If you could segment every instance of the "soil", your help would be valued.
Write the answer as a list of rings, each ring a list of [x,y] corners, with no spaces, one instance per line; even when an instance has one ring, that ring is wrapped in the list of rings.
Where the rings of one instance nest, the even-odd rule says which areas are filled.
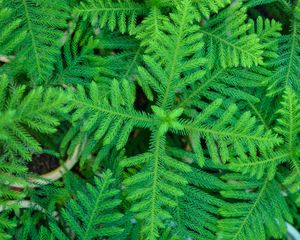
[[[36,154],[32,156],[32,161],[28,163],[27,167],[30,172],[35,173],[40,175],[43,174],[50,172],[58,167],[59,167],[59,159],[54,156],[47,154]]]

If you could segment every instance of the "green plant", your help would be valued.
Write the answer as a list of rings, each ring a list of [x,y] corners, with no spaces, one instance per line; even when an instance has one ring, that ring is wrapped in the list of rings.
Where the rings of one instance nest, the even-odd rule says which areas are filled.
[[[300,127],[299,77],[300,69],[300,3],[296,1],[274,0],[215,1],[189,0],[147,0],[143,1],[119,0],[50,1],[30,0],[0,1],[0,153],[0,239],[109,239],[113,240],[200,239],[287,239],[287,222],[299,225],[299,214],[296,209],[300,207],[300,160],[299,139]],[[34,156],[50,153],[63,159],[72,154],[82,142],[85,146],[80,153],[78,165],[61,179],[47,186],[39,185],[32,188],[30,183],[33,173],[27,170],[28,164]],[[20,202],[25,199],[33,202],[31,207],[22,210]]]

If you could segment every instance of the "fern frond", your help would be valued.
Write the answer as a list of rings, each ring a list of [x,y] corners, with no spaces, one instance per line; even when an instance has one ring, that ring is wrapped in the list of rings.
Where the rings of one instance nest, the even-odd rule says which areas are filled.
[[[204,153],[203,148],[200,143],[200,139],[205,140],[207,148],[212,160],[216,163],[229,161],[231,155],[229,151],[234,150],[236,156],[245,157],[247,152],[252,156],[256,156],[258,150],[264,151],[266,149],[277,145],[281,143],[281,139],[279,138],[270,131],[266,131],[263,126],[257,126],[256,119],[251,116],[250,112],[246,112],[236,119],[235,117],[237,110],[237,105],[230,105],[227,110],[222,113],[216,121],[213,116],[220,110],[222,100],[218,99],[211,104],[206,108],[194,119],[190,121],[182,120],[181,119],[183,131],[191,134],[193,148],[197,155],[200,166],[202,166],[204,162]]]
[[[214,66],[212,71],[207,70],[205,76],[198,81],[183,93],[181,102],[179,104],[180,107],[196,107],[201,108],[200,106],[204,104],[199,101],[204,97],[209,99],[212,101],[218,98],[228,98],[235,102],[241,103],[242,100],[252,105],[258,102],[259,100],[253,92],[257,92],[257,89],[263,87],[273,73],[271,68],[266,65],[264,66],[253,66],[250,68],[239,67],[222,69],[224,68]],[[257,34],[264,49],[262,56],[267,60],[265,64],[268,64],[269,59],[277,56],[276,49],[277,51],[278,43],[279,31],[281,28],[280,24],[274,21],[264,20],[259,17],[255,22],[251,20],[252,28],[248,30],[250,34],[256,33]]]
[[[260,181],[254,180],[238,174],[228,174],[223,177],[223,179],[228,181],[228,189],[221,192],[222,195],[229,200],[235,200],[235,203],[229,203],[220,208],[220,212],[224,219],[220,220],[218,225],[220,230],[218,234],[220,238],[227,240],[248,239],[250,240],[259,239],[263,240],[271,238],[269,237],[279,238],[286,235],[286,228],[285,221],[292,221],[287,204],[276,181],[270,181],[266,178]]]
[[[274,131],[283,137],[284,142],[278,146],[277,150],[272,152],[268,151],[261,151],[259,156],[255,156],[238,159],[231,162],[229,166],[234,170],[260,178],[266,174],[270,180],[274,177],[277,170],[277,166],[288,161],[292,169],[290,174],[283,183],[290,187],[290,191],[296,194],[297,202],[300,202],[300,195],[298,194],[300,187],[300,166],[298,146],[299,146],[299,134],[300,130],[299,126],[300,120],[300,105],[297,97],[295,93],[291,88],[287,88],[284,93],[283,100],[281,103],[281,107],[278,112],[281,116],[277,121],[278,123]]]
[[[98,59],[94,54],[94,49],[99,46],[99,42],[92,37],[92,31],[87,31],[86,28],[90,26],[80,21],[74,29],[74,34],[68,37],[62,49],[62,52],[57,61],[55,65],[56,69],[53,81],[51,81],[55,84],[88,84],[98,75],[99,71],[99,67],[96,66],[94,58]]]
[[[270,129],[272,124],[275,119],[274,120],[276,109],[273,107],[276,105],[277,99],[270,98],[266,96],[266,89],[261,89],[256,91],[256,95],[260,100],[261,101],[257,103],[253,103],[249,101],[247,101],[247,110],[250,110],[254,117],[255,115],[257,119],[260,123],[262,125],[266,128],[264,129]]]
[[[275,175],[277,170],[277,166],[284,162],[288,161],[289,157],[289,153],[285,152],[274,152],[270,154],[263,154],[260,157],[254,156],[246,158],[233,160],[229,165],[229,167],[233,170],[238,171],[244,174],[249,174],[250,176],[254,176],[258,178],[262,178],[266,173],[269,179],[273,179]]]
[[[128,200],[132,201],[133,203],[131,211],[135,212],[138,219],[142,219],[145,223],[142,230],[143,235],[143,239],[154,240],[160,236],[159,232],[160,229],[164,228],[165,221],[172,218],[171,214],[165,207],[171,208],[171,209],[177,206],[175,199],[183,195],[183,191],[177,186],[183,186],[187,184],[186,179],[180,175],[188,172],[191,170],[189,166],[168,156],[165,151],[165,134],[160,131],[153,131],[151,141],[150,151],[146,153],[129,158],[121,162],[121,166],[128,167],[143,165],[142,171],[125,179],[124,183],[129,187],[128,192],[129,190]]]
[[[73,114],[72,120],[75,124],[79,122],[78,127],[83,124],[81,131],[91,137],[83,154],[86,156],[93,151],[93,149],[99,142],[101,140],[103,148],[99,155],[100,158],[108,154],[111,148],[116,146],[117,149],[124,147],[130,134],[135,127],[147,128],[152,126],[153,121],[149,115],[143,112],[139,112],[134,109],[135,91],[127,81],[123,80],[121,85],[117,80],[113,80],[108,99],[104,97],[100,94],[99,87],[96,83],[92,82],[90,86],[90,91],[88,95],[82,86],[78,86],[77,96],[72,101],[75,111]],[[72,136],[77,133],[73,132]]]
[[[135,29],[137,16],[143,15],[145,11],[145,7],[141,4],[130,0],[121,1],[107,0],[106,1],[102,0],[98,1],[94,0],[87,0],[81,3],[80,1],[80,5],[74,9],[74,13],[79,16],[82,16],[84,20],[88,19],[92,23],[96,23],[100,28],[104,28],[106,25],[112,31],[118,28],[122,34],[126,32],[132,33]]]
[[[280,45],[279,52],[280,58],[275,59],[272,63],[276,68],[275,74],[268,80],[269,84],[268,88],[269,92],[269,95],[277,95],[283,92],[286,86],[293,88],[298,93],[300,89],[300,86],[298,78],[300,73],[300,67],[299,69],[300,61],[300,33],[299,35],[300,27],[300,12],[295,11],[294,15],[291,21],[290,34],[288,35],[284,35],[280,38],[279,47]]]
[[[16,1],[11,1],[6,4],[14,10],[13,14],[20,23],[20,29],[26,32],[26,36],[22,43],[22,47],[16,59],[16,64],[22,64],[26,72],[32,80],[34,84],[40,84],[49,78],[54,67],[53,65],[58,55],[61,42],[60,41],[63,36],[63,31],[66,27],[66,18],[67,20],[69,10],[67,4],[61,1],[46,1],[42,3],[36,0],[20,0]]]
[[[259,102],[259,100],[253,93],[252,95],[252,90],[261,87],[262,83],[261,79],[269,77],[272,73],[272,72],[265,69],[257,68],[257,69],[233,68],[226,69],[217,68],[213,71],[207,71],[205,75],[198,81],[189,88],[182,92],[181,100],[179,103],[179,107],[183,107],[186,108],[190,107],[195,108],[203,108],[203,103],[201,102],[204,97],[212,101],[216,100],[218,98],[222,98],[229,99],[233,102],[242,101],[249,102],[253,104]]]
[[[202,34],[199,33],[199,26],[192,23],[194,19],[194,14],[192,14],[195,10],[192,6],[190,1],[186,0],[177,6],[177,13],[170,16],[172,22],[167,22],[164,27],[165,31],[160,34],[160,39],[152,45],[155,50],[153,56],[145,56],[144,58],[147,68],[140,67],[139,72],[140,80],[155,90],[159,95],[158,104],[165,110],[171,106],[175,98],[175,91],[195,82],[205,74],[203,68],[206,61],[201,54],[196,54],[196,51],[201,50],[203,46],[202,38]],[[164,67],[160,66],[157,61],[162,62]]]
[[[0,110],[1,117],[0,124],[0,142],[5,145],[5,150],[13,154],[19,155],[26,160],[31,160],[31,153],[40,151],[41,149],[38,142],[31,136],[26,128],[29,128],[41,133],[52,133],[56,131],[56,128],[59,124],[59,118],[57,114],[66,111],[65,104],[68,99],[67,94],[60,90],[52,88],[47,89],[46,91],[41,87],[32,90],[25,95],[25,86],[23,86],[12,88],[10,95],[6,95],[9,90],[9,81],[6,75],[1,76],[0,93],[0,101],[2,104]]]
[[[175,234],[181,238],[179,239],[210,239],[212,240],[216,238],[218,215],[219,217],[218,209],[225,204],[225,202],[213,194],[223,189],[225,184],[218,177],[206,172],[206,171],[193,168],[192,172],[186,175],[189,185],[183,188],[184,196],[178,199],[179,204],[175,209],[173,214],[175,222]]]
[[[13,17],[13,10],[4,6],[3,0],[0,3],[1,8],[0,13],[0,55],[5,55],[14,53],[16,49],[20,46],[25,37],[25,31],[21,30],[20,29],[21,21],[22,20],[18,19],[12,21]]]
[[[73,121],[75,122],[80,119],[85,114],[91,115],[83,128],[83,131],[88,131],[96,124],[102,123],[97,128],[94,135],[96,140],[98,140],[104,137],[104,144],[109,144],[117,140],[118,144],[117,143],[118,148],[123,147],[126,142],[129,135],[134,126],[141,127],[145,127],[150,126],[151,119],[145,113],[136,111],[133,106],[134,100],[135,99],[134,92],[130,87],[127,81],[123,81],[120,87],[119,83],[114,79],[111,90],[111,99],[102,99],[102,97],[99,93],[98,87],[96,83],[92,83],[90,87],[90,92],[89,96],[86,95],[84,89],[80,86],[78,86],[78,96],[72,101],[77,110],[73,115]],[[118,139],[116,133],[121,131],[122,139]],[[124,92],[124,96],[120,94]],[[107,132],[109,128],[111,130]]]
[[[77,192],[77,199],[72,199],[67,205],[67,207],[61,210],[61,214],[64,221],[71,227],[78,239],[85,240],[98,239],[103,237],[107,237],[117,235],[122,232],[121,228],[114,224],[122,218],[122,214],[115,210],[121,202],[117,197],[119,190],[112,187],[115,181],[112,177],[112,173],[108,170],[103,173],[101,178],[95,178],[95,185],[87,184],[85,189],[83,189]],[[50,227],[55,237],[59,239],[72,239],[62,232],[53,222]]]
[[[242,100],[246,102],[252,107],[249,108],[253,110],[253,106],[260,100],[254,94],[266,83],[273,73],[271,68],[267,64],[269,63],[269,59],[277,56],[278,38],[280,35],[279,30],[281,29],[281,25],[274,21],[264,20],[259,17],[255,22],[251,20],[252,28],[248,30],[250,34],[256,33],[264,49],[262,56],[265,58],[266,62],[265,66],[253,66],[250,68],[239,67],[222,69],[224,68],[214,66],[213,70],[207,70],[205,75],[194,84],[190,86],[190,88],[182,92],[182,99],[179,104],[180,107],[190,107],[201,108],[202,104],[200,100],[204,97],[212,101],[218,98],[228,98],[234,102],[240,102],[239,107],[241,107]]]
[[[41,151],[40,143],[33,137],[33,132],[46,133],[50,134],[54,132],[59,123],[60,118],[57,114],[65,112],[65,104],[67,100],[66,94],[59,90],[50,88],[45,90],[41,87],[25,92],[25,86],[16,87],[11,85],[6,75],[0,76],[0,127],[0,150],[2,154],[0,158],[0,205],[5,207],[8,200],[19,200],[25,197],[25,193],[12,189],[11,185],[15,184],[19,184],[23,186],[27,186],[26,177],[26,168],[24,165],[24,160],[30,161],[32,153]],[[18,204],[8,205],[8,210],[14,208],[18,208]],[[0,225],[0,232],[7,227],[2,227],[3,221]],[[6,239],[8,236],[0,234],[1,238]]]
[[[152,7],[150,12],[148,15],[136,29],[136,36],[141,42],[141,46],[146,47],[148,52],[154,51],[151,47],[153,43],[155,43],[159,38],[160,40],[160,35],[163,31],[163,29],[165,25],[168,20],[168,18],[162,14],[160,8],[156,7]]]
[[[283,136],[288,146],[288,150],[293,153],[294,149],[294,148],[298,141],[298,135],[300,131],[300,103],[298,99],[298,97],[292,89],[288,87],[285,91],[283,97],[283,99],[281,103],[281,107],[277,113],[281,116],[279,117],[277,126],[275,128],[276,132],[277,132]]]
[[[300,204],[300,169],[300,159],[299,144],[300,122],[300,104],[297,96],[294,91],[290,88],[286,88],[281,105],[281,109],[277,112],[282,116],[278,119],[278,123],[274,130],[284,137],[285,143],[284,147],[288,151],[289,155],[289,160],[292,170],[291,174],[287,178],[284,183],[286,185],[290,187],[290,191],[296,193],[297,199],[297,203]]]
[[[259,16],[256,20],[257,21],[251,20],[249,22],[252,26],[252,27],[249,32],[252,33],[256,33],[259,38],[260,42],[263,47],[263,53],[262,55],[264,59],[274,58],[278,57],[277,50],[278,52],[278,41],[281,36],[280,32],[282,29],[281,24],[273,19],[271,20],[267,19],[263,19],[263,18]]]
[[[110,87],[112,79],[116,78],[119,82],[124,79],[127,80],[135,80],[137,71],[137,67],[141,64],[142,60],[142,55],[144,51],[143,47],[139,45],[139,41],[132,37],[126,36],[120,36],[117,34],[108,33],[103,30],[96,39],[99,43],[102,50],[103,50],[109,53],[107,55],[91,59],[94,65],[99,67],[99,73],[95,80],[101,84],[106,84]],[[111,41],[112,37],[117,44]],[[128,82],[131,83],[131,81]]]
[[[238,3],[227,8],[214,17],[208,20],[200,30],[201,33],[203,33],[207,52],[208,61],[210,70],[215,64],[219,64],[222,68],[238,66],[249,67],[256,65],[260,65],[264,62],[262,60],[263,47],[259,42],[259,37],[255,34],[247,34],[247,31],[251,28],[251,24],[246,22],[247,17],[246,8],[243,7]]]
[[[300,188],[300,86],[299,81],[300,47],[299,42],[300,0],[62,0],[0,0],[0,239],[101,240],[258,240],[285,239],[288,235],[286,227],[288,222],[299,226]],[[46,181],[47,185],[28,186],[29,179],[36,169],[32,168],[49,159],[44,153],[57,156],[53,168],[64,159],[79,162],[58,181]],[[45,169],[53,165],[45,163]],[[35,163],[41,157],[43,161]]]

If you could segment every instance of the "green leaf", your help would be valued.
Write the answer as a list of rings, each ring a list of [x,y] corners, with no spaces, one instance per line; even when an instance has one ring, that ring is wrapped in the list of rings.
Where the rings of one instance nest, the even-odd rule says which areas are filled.
[[[278,238],[286,235],[286,228],[285,221],[292,221],[287,204],[276,181],[270,181],[266,178],[261,181],[255,180],[235,174],[229,174],[224,176],[224,179],[228,180],[228,189],[220,193],[229,201],[234,200],[238,202],[229,203],[220,208],[220,212],[224,219],[220,220],[218,226],[220,230],[218,236],[226,240],[248,239],[250,240],[259,239],[263,240],[268,239],[267,236]],[[250,189],[252,191],[246,191]]]
[[[61,210],[62,218],[71,228],[75,232],[79,239],[86,240],[96,239],[113,236],[120,234],[124,230],[117,226],[117,222],[124,216],[115,209],[120,205],[121,201],[116,198],[120,190],[115,189],[113,185],[116,180],[112,178],[112,174],[110,170],[105,171],[100,178],[95,177],[95,185],[88,184],[83,188],[77,192],[76,199],[72,199],[67,205],[67,207]],[[50,226],[53,231],[53,234],[60,240],[62,233],[65,239],[72,239],[66,236],[53,222]]]
[[[246,22],[247,17],[246,12],[246,8],[242,7],[240,3],[234,4],[224,10],[214,17],[208,20],[201,29],[200,32],[203,33],[209,62],[209,66],[210,70],[215,64],[219,64],[222,68],[242,66],[248,68],[254,65],[260,65],[263,63],[262,59],[263,47],[259,42],[259,37],[255,34],[246,34],[252,25]]]
[[[98,1],[92,0],[85,0],[87,1],[81,2],[79,6],[74,9],[74,14],[81,16],[85,19],[89,19],[90,22],[95,22],[99,16],[99,27],[102,28],[106,25],[112,32],[117,26],[121,33],[127,32],[132,33],[135,28],[136,20],[137,16],[143,14],[145,10],[143,5],[130,0],[115,2],[111,0],[106,1],[102,0]]]

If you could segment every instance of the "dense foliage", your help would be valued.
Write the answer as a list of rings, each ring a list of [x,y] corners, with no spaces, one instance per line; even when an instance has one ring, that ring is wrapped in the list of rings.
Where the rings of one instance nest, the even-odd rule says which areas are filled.
[[[180,240],[206,240],[211,239],[242,240],[287,239],[287,222],[300,229],[300,3],[296,0],[138,0],[0,0],[0,239],[41,239]],[[33,182],[37,174],[27,169],[35,155],[57,157],[61,164],[76,152],[79,162],[60,179],[44,184]]]

